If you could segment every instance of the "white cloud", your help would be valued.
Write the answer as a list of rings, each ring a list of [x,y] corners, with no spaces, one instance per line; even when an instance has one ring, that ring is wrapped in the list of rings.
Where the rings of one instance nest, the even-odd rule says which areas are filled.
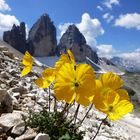
[[[102,7],[98,5],[97,8],[98,9],[101,11],[103,11],[103,8]]]
[[[112,6],[115,5],[119,5],[120,4],[120,0],[105,0],[103,3],[103,5],[110,9],[112,9]]]
[[[2,36],[4,31],[11,30],[11,29],[13,25],[14,24],[19,25],[19,21],[18,20],[15,16],[9,15],[4,14],[0,13],[0,39]]]
[[[140,54],[140,48],[138,48],[134,51],[137,52],[139,52]]]
[[[3,11],[10,11],[11,9],[7,3],[6,4],[5,0],[0,0],[0,10]]]
[[[100,57],[105,57],[110,59],[111,58],[115,56],[117,56],[126,60],[134,61],[136,62],[140,62],[140,48],[138,48],[135,50],[131,52],[124,52],[122,53],[121,51],[114,49],[112,45],[102,44],[100,45],[98,45],[97,48],[97,52]]]
[[[121,57],[128,60],[139,61],[140,63],[140,48],[137,49],[132,52],[128,52],[120,54],[119,57]]]
[[[93,48],[95,48],[96,44],[96,37],[100,36],[100,35],[104,34],[104,31],[99,20],[96,18],[92,19],[88,13],[84,13],[82,16],[82,19],[80,23],[75,23],[76,26],[78,27],[80,31],[84,36],[86,38],[87,44],[88,44]],[[63,24],[60,24],[58,28],[59,28],[61,36],[64,33],[70,24],[74,24],[74,23],[67,23]]]
[[[110,23],[114,18],[114,16],[109,13],[105,13],[103,16],[103,18],[107,21],[105,22]]]
[[[118,19],[115,20],[115,26],[118,26],[128,28],[126,29],[133,28],[137,28],[135,29],[140,30],[140,14],[138,13],[127,13],[129,14],[121,15],[120,15]]]
[[[112,45],[106,44],[100,44],[102,45],[98,45],[97,48],[97,52],[100,57],[105,57],[110,58],[118,53],[118,51],[114,49]]]

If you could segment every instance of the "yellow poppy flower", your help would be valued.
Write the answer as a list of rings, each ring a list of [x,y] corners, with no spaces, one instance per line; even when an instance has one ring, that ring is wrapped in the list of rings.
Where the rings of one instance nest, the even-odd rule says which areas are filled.
[[[75,59],[73,53],[69,50],[68,49],[67,54],[63,54],[61,55],[59,60],[55,63],[55,68],[57,73],[58,72],[63,64],[68,63],[74,63],[72,64],[76,65]]]
[[[115,120],[113,121],[121,119],[122,117],[133,110],[133,106],[131,102],[126,99],[128,98],[124,96],[122,99],[121,96],[116,92],[112,90],[108,90],[104,96],[105,97],[100,96],[100,94],[97,94],[94,99],[94,104],[97,109],[106,114],[107,114],[110,120]],[[96,101],[95,99],[96,97]]]
[[[99,79],[101,82],[104,88],[105,87],[110,88],[114,90],[120,89],[123,85],[124,83],[122,79],[117,75],[111,72],[107,72],[109,73],[101,74],[99,78]]]
[[[63,54],[59,57],[61,58],[55,63],[55,68],[57,73],[58,72],[63,64],[68,63],[70,63],[70,59],[69,59],[67,54]]]
[[[31,71],[33,63],[33,59],[29,52],[27,51],[26,51],[24,56],[23,57],[22,63],[24,66],[24,68],[21,73],[21,76],[25,76],[26,75]]]
[[[100,94],[100,95],[104,96],[108,90],[112,90],[116,92],[120,95],[121,98],[125,97],[126,98],[127,96],[127,100],[130,100],[128,94],[126,90],[122,89],[123,83],[124,83],[122,79],[117,75],[111,72],[107,72],[109,73],[101,74],[98,81],[97,79],[96,82],[96,86],[95,90],[96,94]]]
[[[54,82],[55,76],[55,69],[51,68],[49,68],[45,69],[42,73],[42,78],[37,78],[39,79],[35,80],[36,85],[37,85],[41,88],[48,88],[51,84],[52,83]]]
[[[86,64],[80,64],[76,66],[72,64],[68,63],[65,63],[61,68],[58,73],[57,73],[55,82],[54,86],[54,90],[55,96],[58,100],[65,100],[68,104],[72,103],[75,99],[78,104],[80,104],[86,106],[90,104],[90,97],[93,96],[93,90],[95,86],[95,76],[93,68],[90,65]]]
[[[42,76],[42,78],[39,78],[35,81],[36,85],[37,85],[41,88],[48,88],[53,81],[55,80],[55,76],[59,70],[62,66],[63,64],[67,63],[71,63],[72,60],[73,64],[75,62],[74,57],[71,51],[69,50],[68,49],[68,54],[63,54],[61,55],[59,60],[56,62],[55,67],[56,68],[47,68],[47,69],[43,71]]]

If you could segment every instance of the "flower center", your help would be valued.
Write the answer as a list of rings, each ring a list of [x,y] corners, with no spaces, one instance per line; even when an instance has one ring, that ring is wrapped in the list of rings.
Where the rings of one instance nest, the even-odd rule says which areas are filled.
[[[77,82],[73,85],[75,85],[75,87],[79,87],[79,84]]]
[[[109,107],[109,112],[112,112],[113,108],[113,106],[111,104]]]
[[[77,82],[73,85],[75,85],[75,87],[79,87],[79,84]]]
[[[74,65],[74,69],[76,72],[76,65]]]

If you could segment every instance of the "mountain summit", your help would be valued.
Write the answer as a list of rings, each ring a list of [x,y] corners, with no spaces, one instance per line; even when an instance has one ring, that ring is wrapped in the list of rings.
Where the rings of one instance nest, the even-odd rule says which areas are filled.
[[[77,27],[73,24],[74,25],[70,25],[66,31],[62,36],[60,40],[60,42],[58,46],[58,49],[60,53],[64,53],[65,52],[69,49],[73,52],[75,57],[76,61],[81,62],[86,61],[86,56],[90,58],[90,59],[96,63],[98,63],[98,57],[96,51],[93,51],[90,46],[86,43],[86,40],[82,33],[81,33]]]
[[[34,52],[34,56],[50,56],[55,55],[56,45],[57,47],[56,33],[56,29],[48,14],[43,14],[36,22],[33,26],[29,32],[28,42],[30,47],[33,47]]]

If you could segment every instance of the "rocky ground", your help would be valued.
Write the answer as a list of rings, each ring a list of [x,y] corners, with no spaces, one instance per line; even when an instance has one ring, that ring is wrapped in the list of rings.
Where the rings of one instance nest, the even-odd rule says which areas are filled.
[[[21,78],[20,73],[22,69],[21,58],[21,54],[19,53],[12,52],[13,50],[9,50],[6,46],[6,44],[0,43],[0,140],[7,140],[5,139],[12,140],[34,140],[32,139],[39,140],[49,140],[48,134],[40,134],[42,133],[37,134],[34,130],[28,127],[26,128],[23,120],[28,117],[28,113],[29,109],[33,109],[34,111],[38,112],[42,110],[42,105],[47,104],[48,97],[46,93],[43,89],[39,89],[34,83],[34,80],[39,76],[38,70],[34,68],[32,72],[26,77]],[[101,131],[96,140],[139,140],[140,134],[139,135],[140,129],[140,119],[133,113],[128,115],[120,121],[115,122],[111,122],[107,125],[102,127]],[[83,140],[90,140],[93,136],[97,130],[97,128],[101,121],[101,119],[105,117],[103,114],[94,109],[92,109],[83,124],[80,128],[80,130],[85,130],[86,134]],[[81,119],[84,115],[88,108],[87,109],[80,107],[80,111],[77,118]],[[73,107],[70,114],[73,114]]]

